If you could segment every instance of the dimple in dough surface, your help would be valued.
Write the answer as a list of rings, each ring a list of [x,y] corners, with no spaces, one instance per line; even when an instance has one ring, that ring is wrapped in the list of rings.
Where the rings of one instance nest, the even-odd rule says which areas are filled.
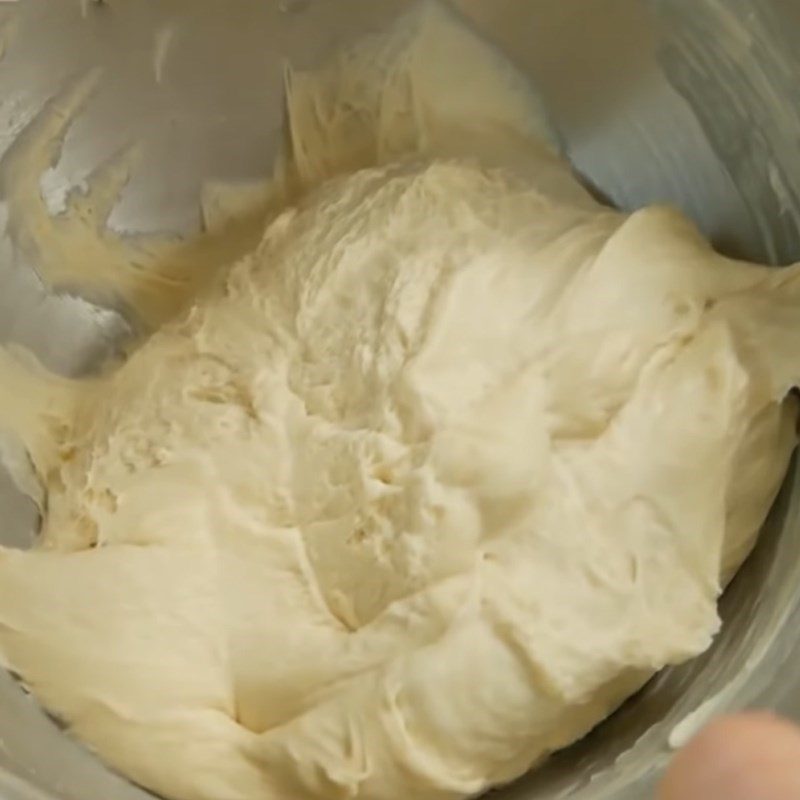
[[[121,365],[88,382],[59,380],[8,352],[0,353],[1,385],[27,388],[0,392],[0,415],[23,438],[48,498],[41,539],[32,552],[0,550],[0,653],[42,702],[109,763],[140,784],[178,800],[462,798],[511,779],[590,729],[658,669],[693,657],[708,646],[717,628],[717,595],[748,552],[777,491],[795,443],[796,403],[787,393],[798,377],[793,354],[800,350],[798,269],[776,271],[723,258],[676,211],[656,207],[627,216],[595,204],[557,154],[540,111],[506,63],[450,15],[430,5],[310,73],[287,74],[289,147],[269,200],[283,204],[247,255],[193,283],[183,274],[125,275],[127,299],[146,321],[159,323]],[[70,247],[92,239],[89,228],[76,226]],[[155,301],[150,278],[171,296]]]

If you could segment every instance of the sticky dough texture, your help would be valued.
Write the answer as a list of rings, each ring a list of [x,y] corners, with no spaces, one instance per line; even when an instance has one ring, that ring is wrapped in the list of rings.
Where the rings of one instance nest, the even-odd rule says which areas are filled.
[[[458,799],[511,779],[590,729],[657,670],[704,651],[718,627],[716,596],[748,552],[777,491],[795,443],[796,403],[786,394],[795,381],[800,321],[797,268],[776,271],[723,258],[673,209],[653,208],[627,216],[596,205],[557,155],[538,108],[506,64],[450,15],[430,6],[314,71],[287,76],[290,147],[280,178],[289,206],[269,223],[258,248],[188,298],[184,309],[144,340],[122,366],[86,383],[56,380],[3,353],[3,376],[31,382],[35,403],[0,390],[0,414],[24,438],[48,498],[40,543],[33,551],[0,553],[0,654],[41,700],[106,761],[137,782],[177,800]]]

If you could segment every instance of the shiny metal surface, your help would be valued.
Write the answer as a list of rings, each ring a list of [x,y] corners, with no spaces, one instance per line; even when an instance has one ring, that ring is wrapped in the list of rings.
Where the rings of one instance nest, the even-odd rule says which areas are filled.
[[[782,264],[800,256],[800,0],[464,0],[453,2],[518,63],[542,91],[575,166],[607,199],[626,208],[665,201],[681,206],[724,251]],[[251,178],[266,174],[276,150],[281,120],[281,64],[285,58],[302,65],[339,43],[384,23],[408,3],[404,0],[25,0],[0,5],[0,154],[48,98],[70,79],[98,65],[104,70],[100,89],[70,132],[61,161],[43,178],[43,189],[54,210],[96,164],[131,140],[143,142],[143,159],[111,220],[123,230],[193,230],[199,225],[198,192],[202,180]],[[711,651],[691,664],[663,674],[585,741],[552,759],[541,771],[494,795],[500,800],[573,798],[633,800],[647,799],[669,754],[668,740],[687,731],[709,711],[753,704],[771,706],[800,719],[800,487],[791,475],[756,552],[729,589],[723,601],[724,629]],[[0,675],[0,799],[11,800],[140,800],[147,795],[106,770],[39,710],[8,675]],[[22,341],[54,369],[81,373],[111,347],[126,327],[121,317],[66,296],[46,296],[30,264],[0,238],[0,340]],[[37,521],[32,509],[0,472],[1,540],[22,547],[33,537]]]

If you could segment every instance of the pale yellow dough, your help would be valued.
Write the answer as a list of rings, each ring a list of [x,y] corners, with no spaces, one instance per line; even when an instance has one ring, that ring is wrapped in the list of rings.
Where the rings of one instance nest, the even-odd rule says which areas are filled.
[[[108,763],[137,782],[177,800],[441,800],[465,797],[511,779],[590,729],[657,670],[702,652],[718,628],[716,597],[749,550],[777,491],[795,443],[796,402],[786,394],[800,373],[800,273],[738,263],[717,255],[680,213],[661,207],[627,216],[600,206],[583,190],[549,141],[539,109],[507,65],[449,15],[431,6],[310,73],[287,76],[290,147],[272,194],[289,206],[270,221],[256,249],[191,293],[184,307],[140,344],[123,365],[87,382],[57,380],[4,353],[3,387],[28,381],[26,392],[0,390],[0,414],[25,441],[48,497],[41,541],[32,552],[0,551],[0,653],[40,700]]]

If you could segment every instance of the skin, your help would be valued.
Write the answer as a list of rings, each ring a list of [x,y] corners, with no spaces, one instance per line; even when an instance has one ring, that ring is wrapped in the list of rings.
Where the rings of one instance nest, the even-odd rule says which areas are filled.
[[[753,712],[739,715],[720,718],[698,734],[675,758],[658,793],[657,800],[800,800],[800,728],[771,714],[763,712]]]

